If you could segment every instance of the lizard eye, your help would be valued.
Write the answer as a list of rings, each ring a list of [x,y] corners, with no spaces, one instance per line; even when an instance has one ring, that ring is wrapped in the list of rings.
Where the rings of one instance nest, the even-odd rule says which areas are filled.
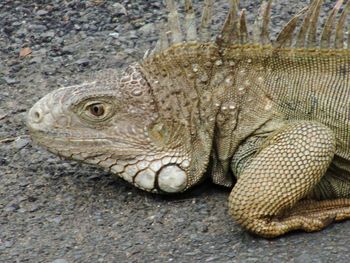
[[[90,123],[102,123],[107,121],[110,120],[116,110],[115,105],[110,99],[106,98],[98,98],[93,100],[83,101],[76,105],[73,109],[78,115],[81,118]]]
[[[113,114],[114,113],[113,106],[111,103],[103,101],[92,101],[94,102],[89,102],[85,103],[81,109],[80,114],[80,116],[88,121],[97,121],[99,122],[108,120]]]
[[[99,117],[103,116],[105,112],[105,108],[103,104],[99,103],[97,103],[95,104],[89,105],[88,108],[89,112],[94,116]]]

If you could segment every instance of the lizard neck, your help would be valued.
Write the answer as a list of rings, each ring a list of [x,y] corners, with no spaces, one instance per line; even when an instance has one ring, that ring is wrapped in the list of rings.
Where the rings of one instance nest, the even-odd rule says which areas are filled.
[[[205,163],[209,163],[209,155],[212,160],[213,165],[211,169],[212,177],[214,182],[222,185],[231,186],[233,181],[228,174],[230,165],[230,161],[239,144],[271,118],[269,107],[270,100],[264,94],[263,90],[257,87],[261,78],[255,78],[256,73],[263,70],[261,63],[263,59],[256,47],[239,48],[237,47],[221,50],[214,44],[187,43],[174,46],[141,62],[141,68],[152,90],[161,120],[184,126],[189,133],[188,139],[185,143],[192,146],[199,142],[203,145],[199,151],[193,151],[205,156]]]
[[[212,77],[217,71],[217,67],[221,65],[220,55],[217,51],[217,47],[213,44],[204,44],[189,43],[181,45],[176,45],[158,54],[151,56],[140,63],[141,70],[150,87],[152,95],[158,116],[156,122],[161,123],[166,125],[171,135],[175,131],[182,136],[175,138],[177,145],[181,145],[181,152],[185,152],[191,161],[189,178],[195,182],[202,180],[207,170],[211,154],[217,107],[216,98],[213,93],[213,86],[211,85]]]
[[[197,136],[198,130],[203,128],[212,138],[215,124],[217,99],[213,93],[215,87],[212,85],[213,77],[222,63],[216,44],[183,43],[172,47],[160,53],[146,59],[140,63],[143,72],[152,90],[155,101],[157,106],[160,119],[168,121],[181,123],[189,129],[193,137]]]

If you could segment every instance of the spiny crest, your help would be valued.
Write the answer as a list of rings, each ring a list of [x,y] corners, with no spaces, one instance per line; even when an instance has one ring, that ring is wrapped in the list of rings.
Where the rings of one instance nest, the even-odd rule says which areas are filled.
[[[263,1],[252,29],[249,34],[246,18],[246,9],[239,10],[239,0],[230,0],[231,7],[227,15],[221,31],[216,37],[215,42],[219,47],[223,47],[231,45],[243,45],[248,44],[267,45],[271,45],[275,48],[291,48],[289,47],[304,48],[341,49],[350,48],[350,37],[345,41],[344,25],[348,14],[350,10],[350,0],[344,6],[344,0],[338,0],[329,14],[323,27],[322,33],[319,42],[317,39],[317,30],[321,7],[325,0],[313,0],[309,6],[307,6],[294,15],[284,26],[277,36],[276,40],[272,41],[269,35],[269,24],[272,5],[272,0]],[[168,25],[160,27],[160,37],[155,49],[145,55],[157,53],[176,43],[195,41],[200,43],[211,42],[211,36],[210,29],[214,0],[204,0],[201,21],[197,31],[195,14],[191,0],[185,0],[185,15],[183,28],[185,32],[182,32],[179,17],[175,0],[166,0],[168,15]],[[337,18],[339,11],[342,10],[338,19]]]

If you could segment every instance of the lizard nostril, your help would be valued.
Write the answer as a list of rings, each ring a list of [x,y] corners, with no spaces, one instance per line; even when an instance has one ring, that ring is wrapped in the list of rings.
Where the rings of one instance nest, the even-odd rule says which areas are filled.
[[[40,110],[34,110],[32,114],[32,117],[33,121],[37,123],[41,121],[42,119],[42,112],[41,114]]]

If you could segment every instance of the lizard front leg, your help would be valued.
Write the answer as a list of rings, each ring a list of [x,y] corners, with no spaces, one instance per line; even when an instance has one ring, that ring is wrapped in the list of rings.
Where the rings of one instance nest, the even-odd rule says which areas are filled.
[[[300,202],[314,187],[325,173],[333,158],[335,151],[335,140],[333,132],[324,125],[313,122],[295,122],[283,127],[267,138],[258,151],[243,170],[229,197],[229,208],[234,219],[246,229],[258,235],[266,237],[275,237],[290,231],[300,229],[307,231],[318,231],[334,220],[340,220],[350,216],[350,200],[310,201],[304,205]]]

